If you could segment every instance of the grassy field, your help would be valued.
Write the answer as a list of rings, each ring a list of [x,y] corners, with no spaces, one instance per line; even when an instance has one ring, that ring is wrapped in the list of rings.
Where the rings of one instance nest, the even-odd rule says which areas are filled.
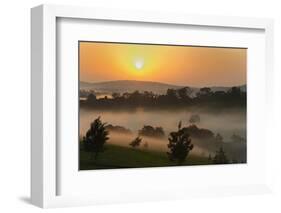
[[[140,149],[136,149],[107,144],[104,152],[99,154],[98,158],[95,160],[91,154],[80,149],[80,170],[105,169],[130,168],[156,167],[171,166],[175,166],[177,165],[169,160],[166,153],[146,150]],[[183,165],[205,165],[210,163],[206,157],[202,157],[191,155],[189,155]]]

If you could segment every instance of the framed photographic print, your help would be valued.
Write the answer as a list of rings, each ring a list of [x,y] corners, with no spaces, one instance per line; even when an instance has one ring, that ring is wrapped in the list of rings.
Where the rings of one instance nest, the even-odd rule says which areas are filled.
[[[246,150],[247,146],[246,135],[246,91],[246,60],[247,48],[194,46],[176,45],[79,41],[78,45],[80,86],[79,87],[79,115],[80,119],[79,170],[155,167],[170,166],[226,164],[247,163]]]
[[[194,16],[182,14],[166,14],[135,11],[104,10],[89,8],[44,5],[32,9],[32,148],[32,180],[31,197],[34,204],[43,207],[85,205],[102,203],[133,202],[145,200],[161,200],[205,196],[261,193],[270,191],[270,174],[268,155],[269,132],[271,123],[269,114],[272,106],[271,92],[273,75],[272,60],[272,20],[266,19],[205,16]]]

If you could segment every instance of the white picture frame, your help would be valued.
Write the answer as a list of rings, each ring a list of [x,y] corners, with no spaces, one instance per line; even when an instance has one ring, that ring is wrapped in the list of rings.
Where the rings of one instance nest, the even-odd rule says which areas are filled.
[[[259,78],[259,81],[263,81],[264,85],[260,90],[264,95],[264,109],[258,109],[265,113],[261,119],[266,126],[266,131],[262,133],[267,149],[270,142],[271,116],[272,102],[273,74],[273,21],[269,19],[246,18],[236,17],[223,17],[196,15],[178,14],[165,14],[140,11],[126,11],[107,9],[101,9],[67,6],[42,5],[31,9],[31,54],[32,60],[31,64],[32,82],[31,95],[32,99],[31,108],[31,137],[32,141],[31,152],[31,200],[33,204],[44,208],[55,207],[98,204],[101,203],[110,203],[149,200],[159,200],[183,198],[203,196],[246,194],[270,192],[271,182],[270,162],[269,158],[270,154],[268,149],[261,158],[265,161],[259,172],[264,174],[264,177],[253,184],[239,182],[231,184],[223,184],[215,186],[201,187],[198,182],[193,183],[194,188],[189,186],[181,188],[171,186],[167,187],[161,183],[164,190],[158,190],[161,185],[156,188],[152,188],[152,192],[146,194],[143,192],[134,195],[132,190],[122,190],[112,193],[106,192],[99,196],[95,195],[91,196],[87,195],[66,195],[58,193],[59,176],[61,168],[58,164],[59,155],[57,143],[58,135],[57,129],[58,105],[58,97],[57,92],[60,82],[57,78],[57,28],[57,20],[60,18],[69,19],[113,21],[123,22],[144,23],[150,23],[162,25],[214,27],[230,30],[235,29],[250,29],[263,31],[264,51],[264,65],[260,74],[266,78]],[[157,175],[163,174],[168,171],[180,174],[181,171],[173,169],[159,170],[153,173],[153,167],[151,178],[157,178]],[[130,175],[129,171],[118,172]],[[232,168],[227,168],[230,173]],[[110,174],[111,170],[105,173]]]

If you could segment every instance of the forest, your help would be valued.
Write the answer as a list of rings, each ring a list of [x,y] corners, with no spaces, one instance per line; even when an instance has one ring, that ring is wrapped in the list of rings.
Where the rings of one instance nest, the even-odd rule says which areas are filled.
[[[91,90],[88,91],[84,90],[80,90],[80,97],[84,97],[84,99],[80,99],[80,107],[85,107],[95,109],[127,109],[141,107],[151,109],[163,109],[182,108],[191,107],[212,109],[235,108],[246,108],[246,91],[242,91],[239,87],[232,87],[227,91],[213,91],[208,87],[199,88],[201,89],[195,94],[193,94],[193,90],[188,87],[184,87],[179,89],[168,89],[166,93],[162,95],[156,94],[152,92],[146,91],[143,92],[135,91],[131,93],[126,92],[121,94],[119,93],[112,93],[110,97],[106,95],[101,98],[97,98],[95,91]]]

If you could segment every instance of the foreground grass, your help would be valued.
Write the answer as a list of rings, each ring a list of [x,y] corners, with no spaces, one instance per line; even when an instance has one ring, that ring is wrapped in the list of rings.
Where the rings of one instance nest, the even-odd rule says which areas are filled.
[[[155,167],[172,166],[176,166],[175,162],[171,162],[168,158],[166,153],[147,150],[139,149],[128,148],[115,145],[111,145],[107,144],[105,152],[99,154],[98,158],[95,160],[91,153],[86,152],[81,149],[79,159],[80,157],[80,170],[103,169],[132,168]],[[183,165],[203,165],[210,164],[207,158],[191,155],[189,155]]]

